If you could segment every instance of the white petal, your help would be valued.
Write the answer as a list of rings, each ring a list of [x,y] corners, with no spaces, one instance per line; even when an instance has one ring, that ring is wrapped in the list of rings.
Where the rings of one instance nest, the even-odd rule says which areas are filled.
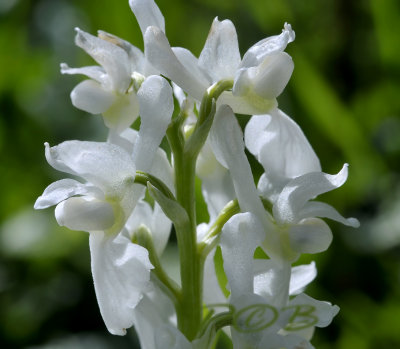
[[[250,166],[244,151],[244,147],[243,134],[239,125],[231,109],[228,106],[224,105],[218,108],[210,134],[210,140],[215,156],[221,164],[230,170],[231,175],[237,197],[242,211],[249,211],[257,215],[259,218],[265,215],[265,211],[260,200],[254,182]]]
[[[233,95],[245,95],[251,91],[265,99],[273,99],[280,95],[287,84],[290,78],[294,68],[293,62],[290,56],[283,52],[267,56],[261,64],[255,67],[241,69],[235,79],[233,90]]]
[[[301,337],[294,334],[283,335],[272,333],[273,334],[268,334],[263,337],[257,349],[278,349],[282,348],[289,349],[314,349],[314,348],[309,341]]]
[[[150,231],[152,227],[152,209],[150,205],[146,202],[142,200],[140,200],[137,204],[134,210],[126,223],[126,227],[131,235],[134,231],[138,229],[141,224],[145,225]]]
[[[278,334],[272,333],[266,333],[262,338],[258,346],[257,345],[257,349],[278,349],[282,348],[289,349],[293,349],[291,348],[287,348],[286,346],[286,342],[284,336]]]
[[[228,170],[219,163],[215,157],[209,140],[208,139],[200,152],[196,165],[196,173],[202,181],[202,191],[208,210],[210,217],[210,223],[214,220],[227,203],[235,198],[235,194],[233,184]]]
[[[337,175],[331,175],[321,172],[314,172],[305,174],[290,181],[285,187],[279,196],[273,208],[274,218],[280,223],[294,223],[298,221],[298,214],[308,201],[316,196],[337,188],[344,184],[347,179],[348,173],[348,166],[346,163]]]
[[[135,175],[135,167],[129,154],[123,149],[113,144],[100,142],[71,141],[67,141],[50,148],[46,143],[46,158],[49,164],[54,168],[60,171],[80,176],[90,182],[104,189],[105,193],[108,191],[114,191],[118,185],[123,185],[125,180],[133,179]],[[115,195],[121,193],[113,193]]]
[[[174,172],[172,167],[170,163],[164,150],[160,148],[158,148],[154,158],[153,164],[149,173],[161,180],[170,189],[172,193],[175,193],[174,180]]]
[[[98,29],[98,37],[102,39],[118,46],[125,50],[128,55],[130,64],[130,72],[138,72],[146,76],[151,74],[147,74],[147,62],[144,55],[142,51],[130,43],[114,35]]]
[[[166,324],[170,323],[171,318],[175,315],[175,309],[169,297],[155,285],[153,283],[151,289],[143,295],[143,297],[134,310],[134,326],[140,342],[140,348],[145,349],[156,349],[155,338],[155,334],[159,334],[159,328],[163,327]]]
[[[285,336],[284,336],[286,348],[291,349],[315,349],[313,345],[306,339],[302,337],[304,336],[298,336],[294,334],[289,334]]]
[[[229,20],[225,20],[221,22],[216,17],[212,24],[207,40],[199,58],[199,65],[212,76],[213,82],[216,82],[222,79],[233,79],[235,75],[236,70],[240,63],[241,59],[238,44],[237,34],[233,23]]]
[[[231,109],[228,106],[224,105],[218,108],[210,134],[210,139],[213,150],[216,157],[221,164],[229,169],[232,179],[239,204],[242,211],[248,211],[256,215],[262,224],[266,233],[266,239],[264,243],[264,247],[271,258],[280,258],[281,253],[276,251],[280,249],[279,237],[276,233],[269,214],[265,209],[258,195],[253,179],[253,177],[249,163],[244,151],[243,133]]]
[[[153,0],[130,0],[129,3],[131,9],[135,15],[141,29],[143,35],[145,34],[147,27],[152,26],[157,27],[165,33],[165,21],[163,16],[159,8]]]
[[[295,37],[295,33],[291,28],[290,24],[285,23],[285,26],[281,34],[279,35],[269,37],[258,42],[249,49],[244,56],[239,68],[257,66],[263,61],[266,56],[282,51],[286,48],[287,44],[293,41]]]
[[[300,309],[298,309],[298,318],[294,319],[294,323],[301,320],[302,315],[308,315],[306,314],[302,314],[302,310],[301,307],[306,306],[310,306],[314,308],[312,313],[316,318],[315,322],[315,326],[320,327],[327,327],[332,321],[339,311],[339,307],[328,302],[316,300],[310,297],[305,294],[301,294],[290,301],[289,306],[300,306]],[[308,309],[311,309],[308,307],[303,309],[306,313]]]
[[[253,93],[251,94],[237,96],[232,94],[232,91],[224,91],[219,98],[217,102],[217,107],[225,104],[229,105],[235,113],[243,114],[248,115],[255,115],[268,113],[272,109],[277,108],[277,103],[276,99],[265,99]]]
[[[311,264],[305,265],[301,265],[293,267],[290,280],[290,285],[289,294],[292,295],[298,294],[302,292],[306,286],[314,280],[317,274],[317,270],[314,262],[309,263]]]
[[[245,131],[245,140],[246,146],[252,154],[256,156],[257,160],[262,164],[267,175],[278,178],[284,177],[289,178],[297,177],[310,172],[316,172],[321,171],[320,161],[299,126],[295,122],[279,109],[275,109],[266,115],[257,115],[252,117],[246,126]]]
[[[95,188],[95,187],[84,184],[72,179],[63,179],[53,183],[48,186],[40,197],[36,201],[34,207],[36,209],[43,209],[55,205],[68,198],[77,195],[85,195],[94,191],[98,194],[99,198],[101,198],[102,192]]]
[[[328,225],[323,221],[319,219],[315,218],[303,219],[299,224],[290,226],[289,231],[290,247],[295,251],[302,253],[310,253],[312,254],[322,252],[328,248],[332,241],[332,233]]]
[[[78,28],[75,29],[77,33],[75,39],[75,44],[83,49],[95,60],[102,66],[107,73],[111,81],[111,85],[110,88],[116,91],[123,93],[127,90],[130,84],[131,77],[130,64],[128,56],[125,50],[116,45],[115,45],[108,41],[99,38],[83,31]]]
[[[210,217],[210,222],[213,222],[221,211],[226,205],[229,202],[235,198],[235,192],[232,181],[230,176],[229,171],[223,168],[224,172],[218,177],[204,178],[201,185],[202,187],[202,193],[205,201],[207,205],[208,212]]]
[[[178,102],[181,107],[181,109],[183,105],[187,99],[185,92],[176,84],[173,82],[172,81],[173,92],[174,96]]]
[[[157,253],[160,257],[164,250],[168,240],[171,229],[171,222],[165,215],[158,204],[156,203],[153,210],[147,202],[140,200],[137,204],[134,210],[126,223],[126,227],[130,234],[134,233],[138,228],[142,225],[146,226],[150,232],[152,236],[154,245]]]
[[[155,337],[156,349],[163,349],[167,348],[172,349],[193,349],[193,347],[183,334],[179,331],[174,326],[170,325],[165,325],[157,329],[157,333],[154,334]]]
[[[275,98],[281,94],[288,82],[293,72],[294,66],[292,58],[284,52],[271,55],[265,58],[262,63],[255,68],[254,76],[252,79],[252,85],[255,93],[266,99],[270,99]]]
[[[70,68],[67,64],[63,63],[60,64],[61,72],[63,74],[75,75],[73,74],[82,74],[100,83],[100,84],[105,82],[106,81],[105,74],[106,74],[103,68],[99,66],[88,66],[80,68]]]
[[[90,233],[90,244],[92,272],[96,294],[101,314],[109,332],[118,335],[124,335],[127,329],[133,325],[134,317],[133,313],[134,309],[140,300],[143,292],[148,286],[150,275],[150,271],[153,267],[150,262],[148,257],[148,253],[146,249],[129,241],[130,240],[122,236],[111,238],[100,232]]]
[[[357,228],[361,225],[358,220],[354,218],[345,218],[341,215],[331,206],[325,203],[312,201],[306,203],[304,207],[299,211],[298,215],[299,219],[307,218],[309,217],[313,217],[328,218],[334,220],[343,224],[352,227]]]
[[[71,197],[58,204],[55,211],[56,220],[60,226],[65,226],[72,230],[84,231],[88,232],[95,231],[104,231],[112,227],[115,222],[115,215],[112,206],[104,200],[99,200],[86,197]]]
[[[209,77],[209,70],[205,70],[200,67],[198,63],[198,59],[188,50],[184,48],[178,47],[173,47],[172,50],[179,61],[186,69],[189,72],[195,77],[197,81],[201,82],[204,85],[211,85],[213,80]]]
[[[283,176],[272,176],[274,175],[267,176],[265,172],[261,176],[257,185],[258,193],[264,198],[268,199],[271,203],[275,203],[283,189],[290,180]]]
[[[139,115],[139,103],[136,95],[134,92],[128,93],[130,94],[117,95],[112,105],[106,110],[102,113],[105,125],[110,129],[114,130],[115,132],[119,133],[129,128]]]
[[[72,90],[71,95],[71,100],[73,105],[77,108],[84,111],[88,112],[92,114],[101,114],[108,110],[115,101],[117,97],[113,92],[105,90],[99,83],[93,80],[85,80],[80,83]]]
[[[289,284],[291,276],[291,267],[289,262],[282,263],[281,261],[277,262],[270,260],[259,259],[254,261],[255,265],[254,288],[254,292],[264,298],[268,304],[279,308],[287,304],[289,293]]]
[[[138,97],[140,108],[141,124],[138,136],[134,148],[134,161],[137,169],[146,172],[151,169],[155,154],[166,132],[166,130],[170,122],[174,107],[173,103],[172,88],[165,79],[159,76],[149,76],[143,83],[138,93]]]
[[[110,129],[107,140],[107,142],[114,144],[122,148],[129,154],[133,154],[133,149],[138,133],[138,131],[131,129],[133,128],[128,128],[123,131],[119,133],[112,129]]]
[[[199,100],[202,98],[204,93],[209,86],[202,81],[199,81],[196,76],[187,70],[177,58],[172,50],[168,41],[164,33],[158,27],[148,27],[144,36],[145,50],[145,54],[150,63],[164,75],[173,81],[191,96]]]
[[[244,213],[233,216],[224,226],[221,235],[221,247],[224,260],[224,267],[231,291],[231,297],[239,297],[240,295],[253,292],[253,279],[254,261],[253,257],[255,249],[259,246],[264,239],[264,229],[257,217],[250,213]]]
[[[196,173],[202,181],[207,178],[213,179],[221,177],[227,171],[226,167],[222,166],[217,159],[214,154],[213,150],[212,145],[209,138],[208,138],[205,143],[199,154],[196,164]]]
[[[262,337],[276,333],[280,327],[281,321],[278,310],[272,306],[263,298],[255,294],[246,294],[239,298],[233,300],[232,302],[235,309],[234,324],[231,328],[232,340],[235,349],[248,349],[252,348],[260,349],[264,349],[264,347],[259,345]]]

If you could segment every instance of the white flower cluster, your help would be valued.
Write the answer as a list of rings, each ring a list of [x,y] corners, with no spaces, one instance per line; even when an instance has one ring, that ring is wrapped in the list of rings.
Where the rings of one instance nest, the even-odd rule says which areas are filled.
[[[241,58],[235,27],[231,21],[215,19],[201,54],[198,58],[185,48],[171,47],[165,34],[164,17],[153,0],[130,0],[130,6],[139,23],[145,43],[144,53],[126,41],[100,30],[97,37],[76,28],[76,44],[87,52],[99,65],[77,68],[61,65],[62,74],[82,74],[89,77],[72,89],[71,98],[74,106],[92,114],[101,114],[110,133],[106,142],[67,141],[52,148],[46,143],[46,160],[55,169],[83,179],[64,179],[51,184],[36,201],[35,208],[42,209],[56,205],[55,214],[58,224],[89,233],[92,272],[97,299],[104,322],[111,334],[124,335],[127,328],[135,327],[143,349],[185,348],[210,348],[218,331],[224,331],[237,349],[312,348],[310,341],[315,327],[328,326],[340,308],[327,302],[318,301],[304,294],[304,289],[316,276],[315,263],[292,267],[302,253],[317,253],[327,250],[332,240],[331,230],[321,218],[328,218],[356,228],[359,223],[355,218],[344,218],[331,206],[313,199],[317,196],[339,187],[347,180],[347,164],[335,176],[323,173],[317,156],[298,125],[277,107],[276,99],[289,81],[294,65],[285,48],[296,37],[290,25],[286,23],[281,34],[264,39],[254,45]],[[172,224],[177,236],[181,268],[181,282],[171,280],[159,259],[168,241]],[[195,205],[195,178],[200,179],[210,218],[208,223],[197,224]],[[256,186],[245,148],[256,157],[265,171]],[[252,115],[243,132],[234,113]],[[170,156],[159,146],[165,136],[170,146]],[[140,128],[137,132],[130,127],[140,115]]]

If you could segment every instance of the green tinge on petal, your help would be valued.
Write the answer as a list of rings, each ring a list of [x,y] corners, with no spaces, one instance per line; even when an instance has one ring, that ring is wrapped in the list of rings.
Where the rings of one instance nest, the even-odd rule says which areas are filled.
[[[130,93],[128,94],[120,95],[116,96],[114,101],[112,105],[106,110],[102,113],[104,122],[107,127],[114,130],[119,133],[130,127],[133,122],[135,121],[139,114],[139,104],[135,93]]]

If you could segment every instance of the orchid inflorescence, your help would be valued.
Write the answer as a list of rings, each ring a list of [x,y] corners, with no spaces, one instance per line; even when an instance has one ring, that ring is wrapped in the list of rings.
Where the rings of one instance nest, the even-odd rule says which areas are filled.
[[[55,214],[58,223],[71,229],[89,232],[92,276],[100,311],[109,333],[123,336],[127,329],[134,326],[143,349],[185,348],[214,348],[219,334],[231,339],[234,349],[313,348],[310,342],[315,327],[327,327],[339,310],[338,306],[309,297],[302,291],[316,276],[315,263],[292,266],[303,253],[312,254],[326,251],[332,240],[331,230],[321,218],[328,218],[353,227],[360,225],[356,219],[343,217],[330,205],[314,200],[316,196],[337,188],[345,183],[348,173],[347,163],[335,176],[322,172],[319,160],[299,126],[279,108],[276,100],[290,79],[294,66],[291,58],[284,50],[296,37],[290,25],[285,23],[282,33],[259,41],[241,57],[235,27],[231,21],[215,19],[199,59],[185,48],[171,47],[165,33],[164,17],[153,0],[130,0],[130,6],[138,21],[144,40],[144,53],[130,43],[100,30],[97,37],[76,28],[75,42],[100,65],[74,68],[61,64],[62,74],[82,74],[89,77],[73,89],[71,96],[73,106],[92,114],[101,114],[108,131],[107,142],[67,141],[52,147],[45,143],[46,160],[54,168],[80,179],[62,179],[49,185],[35,203],[36,210],[56,205]],[[173,224],[179,250],[180,280],[173,280],[161,258]],[[256,186],[245,148],[254,155],[264,170]],[[201,198],[207,205],[209,222],[200,222],[196,214],[196,204]],[[243,133],[235,113],[251,115]],[[138,131],[130,127],[140,116],[140,127]],[[196,190],[196,181],[201,183],[201,196]],[[165,137],[169,146],[159,147]]]

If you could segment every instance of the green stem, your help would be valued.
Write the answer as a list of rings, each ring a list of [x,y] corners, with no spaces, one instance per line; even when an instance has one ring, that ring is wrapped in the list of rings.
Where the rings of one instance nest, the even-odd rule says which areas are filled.
[[[205,343],[211,344],[216,342],[217,338],[218,331],[224,327],[232,325],[233,321],[233,313],[231,309],[230,311],[224,312],[210,317],[204,321],[202,327],[200,331],[200,336]],[[213,348],[215,347],[213,344]]]
[[[196,338],[201,328],[203,311],[202,307],[203,265],[202,251],[197,244],[197,232],[195,184],[195,170],[197,157],[206,140],[214,118],[216,107],[216,100],[222,92],[233,86],[233,81],[223,80],[210,87],[205,94],[200,109],[199,118],[192,133],[186,141],[182,131],[182,126],[184,119],[182,113],[172,121],[167,131],[167,136],[174,159],[175,180],[176,186],[176,200],[186,212],[188,217],[188,223],[181,226],[175,225],[180,258],[181,284],[181,296],[176,309],[179,330],[191,341]]]
[[[240,208],[237,199],[231,201],[225,206],[216,219],[213,224],[209,229],[203,240],[199,245],[199,250],[203,258],[205,259],[209,252],[215,247],[216,243],[218,243],[218,239],[215,239],[221,232],[224,225],[231,217],[240,212]]]
[[[189,340],[193,340],[197,335],[202,319],[202,266],[197,249],[196,232],[195,193],[195,159],[184,152],[178,154],[174,154],[175,168],[175,176],[177,185],[176,192],[177,200],[186,211],[188,215],[190,223],[189,230],[185,231],[176,230],[180,256],[182,296],[178,312],[178,327]]]
[[[155,269],[152,269],[152,273],[157,277],[159,282],[161,282],[162,286],[167,292],[174,304],[177,304],[180,297],[181,296],[179,287],[168,275],[163,268],[161,264],[153,243],[153,240],[150,232],[145,225],[141,225],[135,232],[133,237],[133,241],[139,245],[143,246],[148,250],[149,254],[149,258]]]
[[[176,199],[170,190],[161,180],[154,176],[145,172],[140,171],[136,171],[135,179],[135,183],[144,185],[146,188],[148,182],[150,183],[161,192],[168,198],[174,200]]]

